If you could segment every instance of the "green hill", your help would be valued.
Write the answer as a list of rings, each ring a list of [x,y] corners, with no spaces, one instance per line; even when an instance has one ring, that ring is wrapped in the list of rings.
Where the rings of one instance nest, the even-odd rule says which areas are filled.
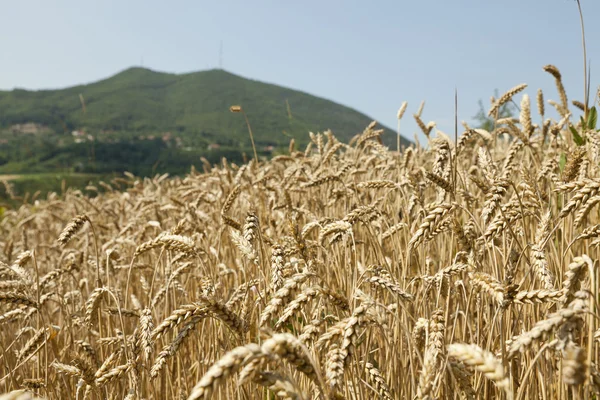
[[[259,151],[264,154],[287,145],[293,136],[299,144],[307,143],[307,133],[331,129],[338,138],[347,140],[359,132],[371,122],[371,118],[352,109],[302,92],[248,79],[220,70],[213,70],[183,74],[161,73],[142,68],[130,68],[107,79],[93,83],[59,90],[28,91],[20,89],[0,92],[0,138],[5,146],[0,151],[0,173],[64,171],[99,172],[130,170],[141,174],[162,171],[178,173],[188,169],[191,163],[198,164],[200,155],[216,162],[222,156],[239,160],[242,152],[250,153],[248,133],[243,116],[229,112],[230,105],[241,105],[249,118]],[[387,128],[383,140],[394,149],[396,144],[395,133]],[[80,137],[75,137],[72,131],[85,131]],[[80,101],[80,94],[84,98],[85,114]],[[402,137],[402,145],[410,143]]]

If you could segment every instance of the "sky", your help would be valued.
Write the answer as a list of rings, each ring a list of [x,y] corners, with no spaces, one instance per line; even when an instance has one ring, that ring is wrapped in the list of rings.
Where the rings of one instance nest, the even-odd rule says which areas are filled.
[[[543,65],[554,64],[560,69],[569,99],[583,100],[584,83],[581,29],[575,0],[448,0],[394,1],[335,0],[271,1],[261,0],[193,1],[117,0],[89,1],[53,0],[0,0],[0,90],[17,88],[38,89],[61,88],[100,80],[132,66],[141,66],[162,72],[181,73],[221,67],[228,71],[249,78],[299,90],[349,106],[393,129],[397,127],[397,110],[403,101],[408,101],[408,109],[402,121],[401,133],[411,139],[418,130],[412,116],[424,99],[423,121],[436,121],[437,128],[450,135],[454,132],[454,91],[458,92],[458,120],[472,121],[481,98],[488,108],[490,97],[496,89],[501,93],[520,83],[530,84],[526,91],[533,100],[538,88],[543,88],[546,99],[558,99],[553,78],[542,70]],[[585,22],[588,58],[591,62],[592,94],[600,83],[600,24],[595,23],[600,15],[600,0],[581,0]]]

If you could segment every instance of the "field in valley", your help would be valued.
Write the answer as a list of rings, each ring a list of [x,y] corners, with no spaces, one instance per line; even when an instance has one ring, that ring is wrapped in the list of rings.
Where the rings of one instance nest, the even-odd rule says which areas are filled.
[[[106,173],[102,174],[66,172],[65,173],[53,172],[41,173],[5,174],[0,174],[0,207],[4,208],[14,208],[24,204],[35,204],[36,201],[47,198],[48,193],[53,193],[63,194],[69,188],[78,189],[90,196],[94,196],[98,193],[113,189],[106,184],[119,175],[115,173],[110,174]]]
[[[557,83],[556,118],[550,118],[543,95],[520,84],[493,101],[489,110],[495,127],[488,131],[463,125],[456,141],[414,115],[429,143],[398,151],[384,147],[375,123],[345,144],[329,131],[310,135],[310,145],[298,149],[292,142],[287,154],[238,166],[227,161],[181,177],[140,178],[129,174],[85,191],[71,189],[4,211],[0,221],[0,347],[0,391],[10,393],[0,399],[362,399],[371,398],[394,399],[552,399],[595,398],[600,393],[598,299],[598,265],[600,237],[600,136],[595,109],[568,102],[557,67],[544,67]],[[521,105],[519,118],[497,118],[498,110],[511,100]]]

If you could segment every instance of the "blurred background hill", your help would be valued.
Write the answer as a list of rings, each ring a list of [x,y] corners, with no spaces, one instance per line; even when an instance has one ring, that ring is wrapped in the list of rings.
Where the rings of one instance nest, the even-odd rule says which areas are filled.
[[[183,74],[170,74],[137,67],[128,69],[102,81],[58,90],[29,91],[20,89],[0,92],[0,137],[3,145],[0,151],[0,173],[67,172],[102,173],[129,171],[135,174],[145,175],[157,172],[184,173],[193,163],[198,164],[201,156],[217,163],[222,156],[234,161],[240,161],[243,153],[251,154],[248,132],[243,116],[230,113],[229,106],[236,104],[242,105],[250,120],[258,151],[266,157],[286,147],[292,137],[299,144],[307,144],[309,130],[315,132],[331,129],[340,139],[348,140],[367,126],[373,119],[357,111],[333,102],[298,91],[241,77],[219,69]],[[395,132],[388,130],[384,137],[391,146],[396,144]]]

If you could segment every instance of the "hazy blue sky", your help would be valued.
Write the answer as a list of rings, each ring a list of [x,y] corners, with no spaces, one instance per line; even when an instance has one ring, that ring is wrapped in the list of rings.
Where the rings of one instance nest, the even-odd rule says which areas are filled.
[[[403,100],[410,102],[402,133],[411,139],[416,129],[411,117],[422,99],[426,101],[424,121],[435,120],[442,131],[453,132],[454,87],[459,91],[459,120],[470,120],[477,110],[478,98],[487,102],[496,87],[502,92],[519,83],[529,83],[528,93],[534,98],[537,88],[543,88],[547,98],[557,99],[552,77],[541,70],[545,64],[554,63],[562,73],[570,99],[583,99],[582,57],[578,11],[574,0],[526,0],[318,1],[157,1],[143,0],[94,1],[0,0],[0,41],[2,52],[0,67],[0,89],[19,87],[31,89],[64,87],[99,80],[131,66],[142,64],[154,70],[179,73],[214,68],[219,65],[219,45],[223,43],[224,69],[242,76],[302,90],[352,107],[391,127],[396,128],[396,112]],[[592,62],[592,88],[600,84],[600,0],[581,0],[587,24],[588,55]]]

